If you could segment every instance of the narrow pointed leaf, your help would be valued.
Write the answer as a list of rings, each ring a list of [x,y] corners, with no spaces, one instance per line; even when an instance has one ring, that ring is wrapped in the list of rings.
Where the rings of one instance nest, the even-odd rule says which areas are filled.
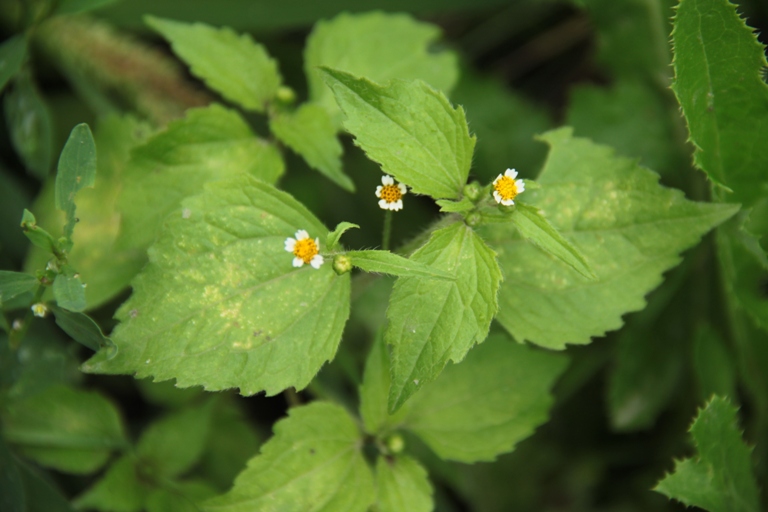
[[[471,164],[476,139],[470,135],[464,112],[461,107],[454,108],[442,93],[419,81],[392,80],[383,86],[338,70],[322,68],[324,78],[334,94],[345,115],[344,127],[355,136],[355,143],[363,149],[369,157],[381,165],[383,171],[412,188],[414,192],[430,195],[435,198],[457,198],[465,184]]]
[[[39,284],[38,280],[35,276],[19,272],[5,271],[0,271],[0,306],[3,302],[25,293],[32,292]]]
[[[228,27],[216,28],[200,23],[189,24],[155,17],[146,16],[146,23],[170,42],[175,53],[190,66],[191,72],[224,97],[248,110],[263,112],[268,101],[272,99],[281,83],[281,79],[276,62],[270,57],[263,45],[256,43],[248,34],[238,34]]]
[[[434,505],[432,498],[433,490],[430,484],[426,470],[414,459],[406,455],[391,458],[380,456],[376,464],[376,498],[375,511],[380,512],[398,512],[407,510],[411,512],[432,512]]]
[[[290,409],[289,416],[275,424],[275,434],[262,448],[261,453],[249,461],[248,466],[237,478],[232,489],[227,493],[201,504],[204,512],[245,512],[255,510],[270,510],[292,512],[311,510],[365,512],[375,499],[373,478],[361,450],[360,433],[355,423],[346,411],[337,405],[321,402],[315,402],[309,405]]]
[[[355,192],[354,182],[342,171],[341,157],[343,150],[341,144],[337,137],[337,131],[327,111],[317,104],[305,103],[293,112],[280,112],[270,118],[270,129],[275,136],[297,153],[302,156],[309,166],[319,171],[333,182],[349,192]]]
[[[4,89],[9,80],[15,76],[20,70],[27,52],[27,44],[24,35],[16,35],[3,42],[0,46],[0,92]]]
[[[121,322],[110,336],[118,350],[102,350],[83,365],[84,370],[97,373],[133,373],[140,378],[151,376],[160,381],[175,378],[179,387],[200,385],[211,391],[237,387],[247,396],[264,390],[271,396],[291,386],[301,389],[309,383],[325,361],[334,356],[349,312],[349,275],[337,276],[328,261],[317,270],[309,265],[297,268],[292,267],[293,254],[285,250],[285,240],[303,228],[314,238],[325,240],[328,231],[308,210],[289,195],[246,175],[210,184],[203,194],[185,200],[181,207],[189,214],[170,217],[159,240],[150,250],[150,262],[133,283],[134,294],[116,313]]]
[[[331,20],[318,22],[308,38],[305,53],[305,71],[309,82],[310,98],[324,107],[334,120],[335,125],[341,114],[331,92],[325,84],[319,67],[324,66],[337,69],[381,83],[394,78],[405,79],[421,79],[436,89],[449,93],[458,77],[458,62],[455,54],[446,50],[435,51],[430,47],[440,36],[440,29],[436,26],[416,21],[409,15],[378,12],[360,14],[342,13]]]
[[[392,347],[392,382],[389,398],[389,411],[395,411],[413,394],[425,384],[435,379],[449,360],[461,361],[472,346],[484,340],[487,335],[491,321],[497,310],[497,294],[502,275],[493,252],[473,230],[461,222],[457,222],[433,233],[427,243],[413,254],[410,259],[454,275],[455,281],[406,277],[399,278],[394,287],[387,312],[388,323],[385,333],[385,342]]]
[[[697,243],[702,235],[738,211],[735,205],[699,203],[686,200],[681,192],[660,186],[657,175],[630,160],[616,156],[610,148],[594,144],[589,140],[573,137],[570,129],[564,128],[545,134],[542,138],[551,146],[547,163],[538,180],[542,186],[541,190],[526,191],[526,201],[545,212],[547,218],[563,237],[583,254],[597,276],[596,280],[587,279],[522,239],[509,224],[494,224],[481,227],[480,233],[499,254],[499,261],[506,277],[499,296],[500,310],[497,319],[518,340],[527,340],[551,348],[562,348],[568,343],[587,344],[593,336],[600,336],[621,326],[623,314],[645,307],[644,296],[661,282],[663,272],[679,263],[679,253]]]
[[[698,456],[678,462],[674,472],[659,482],[655,490],[688,506],[696,506],[711,512],[756,512],[760,510],[758,490],[751,463],[750,450],[742,439],[737,423],[737,409],[725,398],[714,396],[697,417],[690,429],[698,451]]]
[[[357,228],[361,227],[356,224],[351,223],[347,222],[340,222],[333,231],[329,233],[326,242],[326,247],[332,250],[338,246],[341,237],[344,233],[350,229]]]
[[[57,325],[68,334],[71,338],[94,351],[111,346],[111,341],[102,332],[100,327],[96,324],[92,318],[83,313],[70,310],[54,305],[48,305],[55,317]]]
[[[75,214],[76,209],[75,196],[81,189],[94,186],[96,175],[96,148],[92,133],[88,125],[83,123],[74,127],[60,156],[55,185],[55,204],[58,209],[65,212],[66,220],[64,231],[64,237],[71,239],[76,221]]]
[[[21,72],[15,79],[11,90],[5,95],[4,102],[6,123],[12,144],[28,171],[36,177],[42,180],[49,174],[53,155],[53,126],[49,110],[34,83],[28,72]]]
[[[36,217],[28,210],[24,208],[20,225],[26,237],[36,246],[40,248],[45,252],[46,260],[50,259],[50,255],[55,252],[57,244],[53,237],[44,229],[37,225]]]
[[[597,278],[588,263],[578,249],[568,242],[548,221],[539,209],[522,203],[518,202],[514,213],[511,217],[511,221],[517,228],[519,233],[527,240],[533,243],[542,250],[555,257],[589,279]]]
[[[351,259],[352,265],[368,272],[384,273],[402,277],[416,277],[449,280],[454,280],[455,278],[452,274],[443,270],[435,268],[412,259],[408,259],[388,251],[374,250],[364,250],[362,251],[350,251],[345,254]]]
[[[444,199],[435,201],[440,207],[440,211],[449,213],[469,211],[475,207],[475,205],[472,201],[465,197],[458,201],[446,200]]]

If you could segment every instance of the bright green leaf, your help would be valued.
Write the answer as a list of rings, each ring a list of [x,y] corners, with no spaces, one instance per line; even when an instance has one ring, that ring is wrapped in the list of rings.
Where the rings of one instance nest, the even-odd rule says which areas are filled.
[[[309,166],[319,171],[335,183],[351,193],[355,191],[354,183],[342,170],[342,164],[341,157],[343,150],[336,133],[337,131],[327,111],[318,104],[305,103],[293,112],[279,112],[270,118],[270,129],[274,135],[294,151],[303,157]]]
[[[247,34],[239,35],[230,28],[216,28],[200,23],[190,24],[148,16],[145,22],[170,42],[175,53],[190,66],[191,72],[227,99],[236,103],[248,110],[263,112],[267,104],[274,96],[282,81],[276,62],[269,55],[264,47],[256,42]]]
[[[20,34],[5,40],[0,46],[0,92],[4,89],[9,80],[19,73],[26,56],[27,48],[26,38]]]
[[[64,309],[75,312],[81,312],[86,308],[85,287],[78,275],[70,272],[63,272],[56,276],[53,285],[53,294],[58,306]]]
[[[186,118],[170,123],[165,131],[158,133],[133,151],[131,160],[123,172],[123,188],[119,201],[119,208],[123,215],[121,238],[117,247],[130,248],[141,248],[149,246],[157,235],[162,222],[172,211],[183,218],[185,211],[177,211],[181,200],[202,191],[205,182],[247,174],[269,183],[274,183],[284,170],[282,159],[274,146],[256,137],[240,114],[215,104],[208,107],[188,110]]]
[[[623,314],[645,307],[644,296],[661,282],[663,272],[680,262],[679,253],[697,242],[703,234],[735,213],[737,206],[700,203],[687,201],[679,191],[659,186],[657,175],[628,159],[617,157],[610,148],[594,144],[588,140],[573,137],[568,127],[543,135],[551,148],[547,163],[538,180],[542,186],[541,190],[526,192],[528,203],[544,211],[551,224],[584,255],[598,278],[590,281],[518,237],[511,225],[495,224],[481,227],[480,233],[497,252],[505,278],[499,297],[500,310],[497,318],[517,340],[527,340],[551,348],[563,348],[566,343],[589,344],[590,338],[621,327]]]
[[[173,411],[160,420],[150,425],[143,433],[136,447],[136,453],[142,464],[151,468],[152,473],[163,478],[173,478],[189,470],[199,459],[202,453],[209,434],[214,406],[214,400],[209,400],[200,406],[190,407],[177,411]]]
[[[436,26],[416,21],[409,15],[372,12],[363,14],[342,13],[331,20],[318,22],[308,39],[305,51],[305,71],[308,78],[311,99],[324,107],[336,122],[340,117],[340,112],[331,92],[325,84],[321,73],[318,67],[323,66],[341,70],[356,76],[362,76],[378,83],[383,83],[394,78],[409,80],[420,79],[437,89],[448,93],[458,78],[457,57],[450,51],[432,52],[429,46],[440,37],[440,29]]]
[[[413,254],[409,259],[452,274],[456,277],[455,281],[406,277],[399,278],[394,286],[387,315],[388,323],[385,333],[385,342],[392,347],[392,382],[389,398],[389,407],[392,412],[397,409],[417,390],[437,377],[449,360],[460,362],[472,346],[483,341],[487,335],[491,321],[497,310],[497,294],[502,275],[493,252],[474,231],[460,221],[434,232],[427,243]]]
[[[112,464],[102,478],[80,496],[74,500],[74,505],[79,509],[95,509],[106,512],[142,512],[149,490],[147,486],[140,477],[136,458],[131,455],[124,455]]]
[[[334,356],[349,312],[349,275],[337,276],[327,261],[318,271],[307,264],[301,269],[292,268],[293,255],[285,251],[285,241],[300,229],[307,230],[312,238],[326,239],[327,230],[308,210],[289,195],[246,175],[210,184],[203,194],[187,199],[182,204],[185,215],[171,216],[159,241],[150,249],[150,262],[133,283],[134,295],[117,311],[120,323],[111,335],[118,352],[103,350],[83,365],[85,371],[97,373],[135,373],[138,378],[154,376],[156,380],[176,379],[179,387],[200,385],[211,391],[239,387],[242,394],[251,395],[265,389],[270,396],[292,386],[301,389],[309,383],[325,361]]]
[[[765,143],[765,132],[768,119],[768,86],[761,77],[761,72],[768,64],[763,46],[758,41],[754,33],[737,14],[735,5],[726,0],[682,0],[676,12],[673,35],[675,80],[673,86],[689,128],[691,140],[695,145],[694,161],[712,180],[733,190],[734,194],[725,198],[750,207],[767,189],[768,147]]]
[[[737,423],[737,409],[725,398],[715,396],[699,414],[691,427],[692,436],[698,450],[698,457],[677,462],[675,472],[667,476],[657,484],[655,490],[688,506],[696,506],[711,512],[756,512],[760,510],[758,490],[751,464],[750,450],[742,439]]]
[[[524,204],[518,201],[515,206],[515,210],[510,220],[514,224],[521,236],[552,256],[558,259],[572,268],[582,275],[590,279],[596,279],[594,272],[578,249],[568,242],[548,221],[539,208]]]
[[[96,392],[84,391],[57,384],[35,395],[12,401],[8,406],[4,418],[4,432],[6,439],[17,445],[24,454],[44,466],[72,473],[89,473],[95,471],[107,461],[111,451],[124,445],[125,436],[119,414],[112,402]]]
[[[403,277],[412,277],[432,279],[455,280],[454,276],[450,273],[440,269],[435,268],[415,260],[406,258],[388,251],[376,250],[364,250],[360,251],[349,251],[345,254],[350,258],[353,266],[357,267],[367,272],[383,273]]]
[[[82,123],[74,127],[60,156],[55,184],[55,202],[56,208],[65,212],[66,222],[64,229],[64,237],[71,239],[76,221],[75,212],[76,208],[75,201],[76,194],[83,188],[90,188],[94,186],[97,168],[96,163],[96,148],[92,133],[87,124]]]
[[[315,402],[309,405],[290,409],[289,416],[274,425],[275,434],[262,448],[261,453],[250,461],[247,468],[238,476],[230,492],[202,504],[204,512],[243,512],[255,510],[271,510],[285,512],[303,512],[307,510],[365,512],[375,499],[373,478],[361,450],[360,433],[356,424],[346,411],[339,406],[322,402]]]
[[[111,341],[102,332],[100,327],[86,314],[62,308],[55,305],[48,305],[55,317],[57,325],[68,334],[71,338],[94,351],[111,345]]]
[[[471,164],[476,138],[470,135],[462,107],[453,108],[444,95],[421,81],[406,81],[394,79],[383,87],[364,78],[357,78],[347,73],[327,68],[321,68],[325,78],[345,114],[344,127],[355,136],[355,143],[365,151],[367,156],[381,165],[383,171],[412,188],[413,192],[430,195],[435,198],[457,198],[465,184]]]
[[[329,233],[326,239],[326,247],[331,250],[337,247],[340,239],[343,234],[350,229],[357,228],[361,227],[356,224],[351,223],[347,222],[340,222],[333,231]]]
[[[375,476],[376,480],[376,498],[375,511],[380,512],[432,512],[434,505],[432,498],[433,491],[426,470],[414,459],[404,455],[390,458],[381,456],[377,459]]]
[[[458,201],[446,200],[445,199],[435,201],[440,207],[440,211],[443,212],[453,213],[454,212],[463,212],[471,210],[476,206],[472,201],[465,197]]]
[[[0,271],[0,304],[22,294],[34,291],[39,284],[38,280],[35,276],[23,273],[8,271]]]
[[[4,102],[6,123],[12,144],[26,167],[33,175],[40,179],[44,179],[50,172],[52,158],[53,130],[52,121],[48,108],[28,73],[24,72],[18,74],[10,91],[5,94]]]

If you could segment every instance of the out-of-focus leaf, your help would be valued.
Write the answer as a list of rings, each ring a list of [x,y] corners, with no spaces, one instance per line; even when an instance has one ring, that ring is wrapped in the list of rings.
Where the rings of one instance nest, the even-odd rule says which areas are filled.
[[[143,482],[138,473],[137,460],[133,455],[124,455],[113,463],[102,477],[95,484],[74,500],[73,504],[79,509],[94,509],[106,512],[141,512],[150,491],[149,487]]]
[[[19,467],[25,492],[27,505],[26,512],[75,512],[75,510],[61,491],[57,489],[49,479],[44,477],[41,473],[29,467],[20,464]]]
[[[63,14],[76,14],[98,9],[103,8],[120,0],[60,0],[57,5],[54,14],[58,15]]]
[[[31,292],[39,285],[39,281],[35,276],[23,273],[8,271],[0,271],[0,307],[4,301],[8,301],[21,294]]]
[[[736,398],[736,377],[733,358],[726,347],[722,338],[712,327],[707,325],[699,329],[694,340],[694,368],[700,388],[700,395],[705,401],[715,394],[723,397]]]
[[[377,512],[399,512],[403,511],[416,512],[429,512],[433,510],[434,504],[432,498],[433,491],[426,471],[414,458],[404,455],[393,457],[380,456],[377,461],[375,473],[376,483],[376,500],[374,508]]]
[[[26,512],[25,494],[21,474],[17,465],[8,447],[2,437],[0,437],[0,505],[3,511],[12,512]]]
[[[49,174],[53,153],[53,129],[49,110],[33,82],[29,73],[23,72],[18,74],[10,91],[5,94],[4,103],[6,124],[10,133],[11,142],[26,167],[33,175],[42,180]]]
[[[7,39],[0,46],[0,92],[4,89],[9,80],[15,76],[20,70],[27,52],[27,44],[24,35],[20,34]]]
[[[4,166],[0,165],[0,252],[3,256],[11,258],[15,261],[21,261],[27,253],[29,245],[25,236],[19,226],[19,213],[31,205],[31,196],[17,176],[8,171]]]

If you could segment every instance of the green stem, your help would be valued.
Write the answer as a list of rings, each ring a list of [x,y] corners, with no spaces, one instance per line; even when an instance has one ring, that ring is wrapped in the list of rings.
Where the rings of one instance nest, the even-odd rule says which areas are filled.
[[[391,210],[387,210],[385,213],[382,240],[382,250],[389,250],[390,246],[391,233],[392,225],[392,220],[393,214]]]
[[[9,340],[9,347],[14,351],[18,349],[28,330],[34,315],[31,306],[38,303],[41,299],[45,291],[45,285],[40,284],[37,289],[29,308],[28,308],[21,326],[18,330],[11,329]]]

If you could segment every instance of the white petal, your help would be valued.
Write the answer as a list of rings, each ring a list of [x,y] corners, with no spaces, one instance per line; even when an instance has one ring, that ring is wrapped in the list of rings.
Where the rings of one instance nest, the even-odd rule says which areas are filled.
[[[402,209],[403,208],[403,204],[402,200],[397,200],[394,204],[393,202],[392,210],[398,211]]]
[[[296,240],[293,238],[288,237],[285,241],[285,250],[289,252],[293,252],[294,248],[295,248]]]
[[[316,255],[311,259],[310,264],[313,268],[318,269],[319,269],[322,264],[324,263],[324,259],[323,256],[319,255]]]
[[[389,209],[389,204],[386,200],[382,199],[378,202],[380,208],[387,210],[385,209]]]
[[[498,191],[494,190],[493,192],[493,196],[497,203],[501,203],[502,202],[502,198]]]
[[[503,175],[501,174],[499,174],[495,180],[494,178],[493,185],[496,185],[498,181],[502,179]]]
[[[517,192],[518,194],[524,192],[525,190],[525,184],[523,180],[521,179],[519,179],[515,181],[516,189],[517,187]]]
[[[510,206],[514,205],[514,200],[512,199],[509,199],[501,201],[501,204],[505,206]]]
[[[320,244],[319,241],[319,238],[315,238],[315,243],[319,251]]]
[[[513,179],[514,179],[517,177],[517,173],[515,169],[508,169],[505,171],[505,175],[510,178]]]
[[[402,195],[405,195],[407,192],[407,186],[399,182],[398,187]]]
[[[381,186],[377,186],[376,190],[375,195],[380,198],[381,196],[381,191],[383,187]]]
[[[383,176],[382,177],[382,184],[385,185],[393,185],[394,183],[394,179],[391,177],[393,176],[385,175]]]
[[[300,257],[295,257],[293,260],[292,265],[297,268],[302,267],[304,263],[303,259],[299,258]]]
[[[309,238],[308,232],[305,230],[298,230],[295,235],[297,241],[300,240]]]

